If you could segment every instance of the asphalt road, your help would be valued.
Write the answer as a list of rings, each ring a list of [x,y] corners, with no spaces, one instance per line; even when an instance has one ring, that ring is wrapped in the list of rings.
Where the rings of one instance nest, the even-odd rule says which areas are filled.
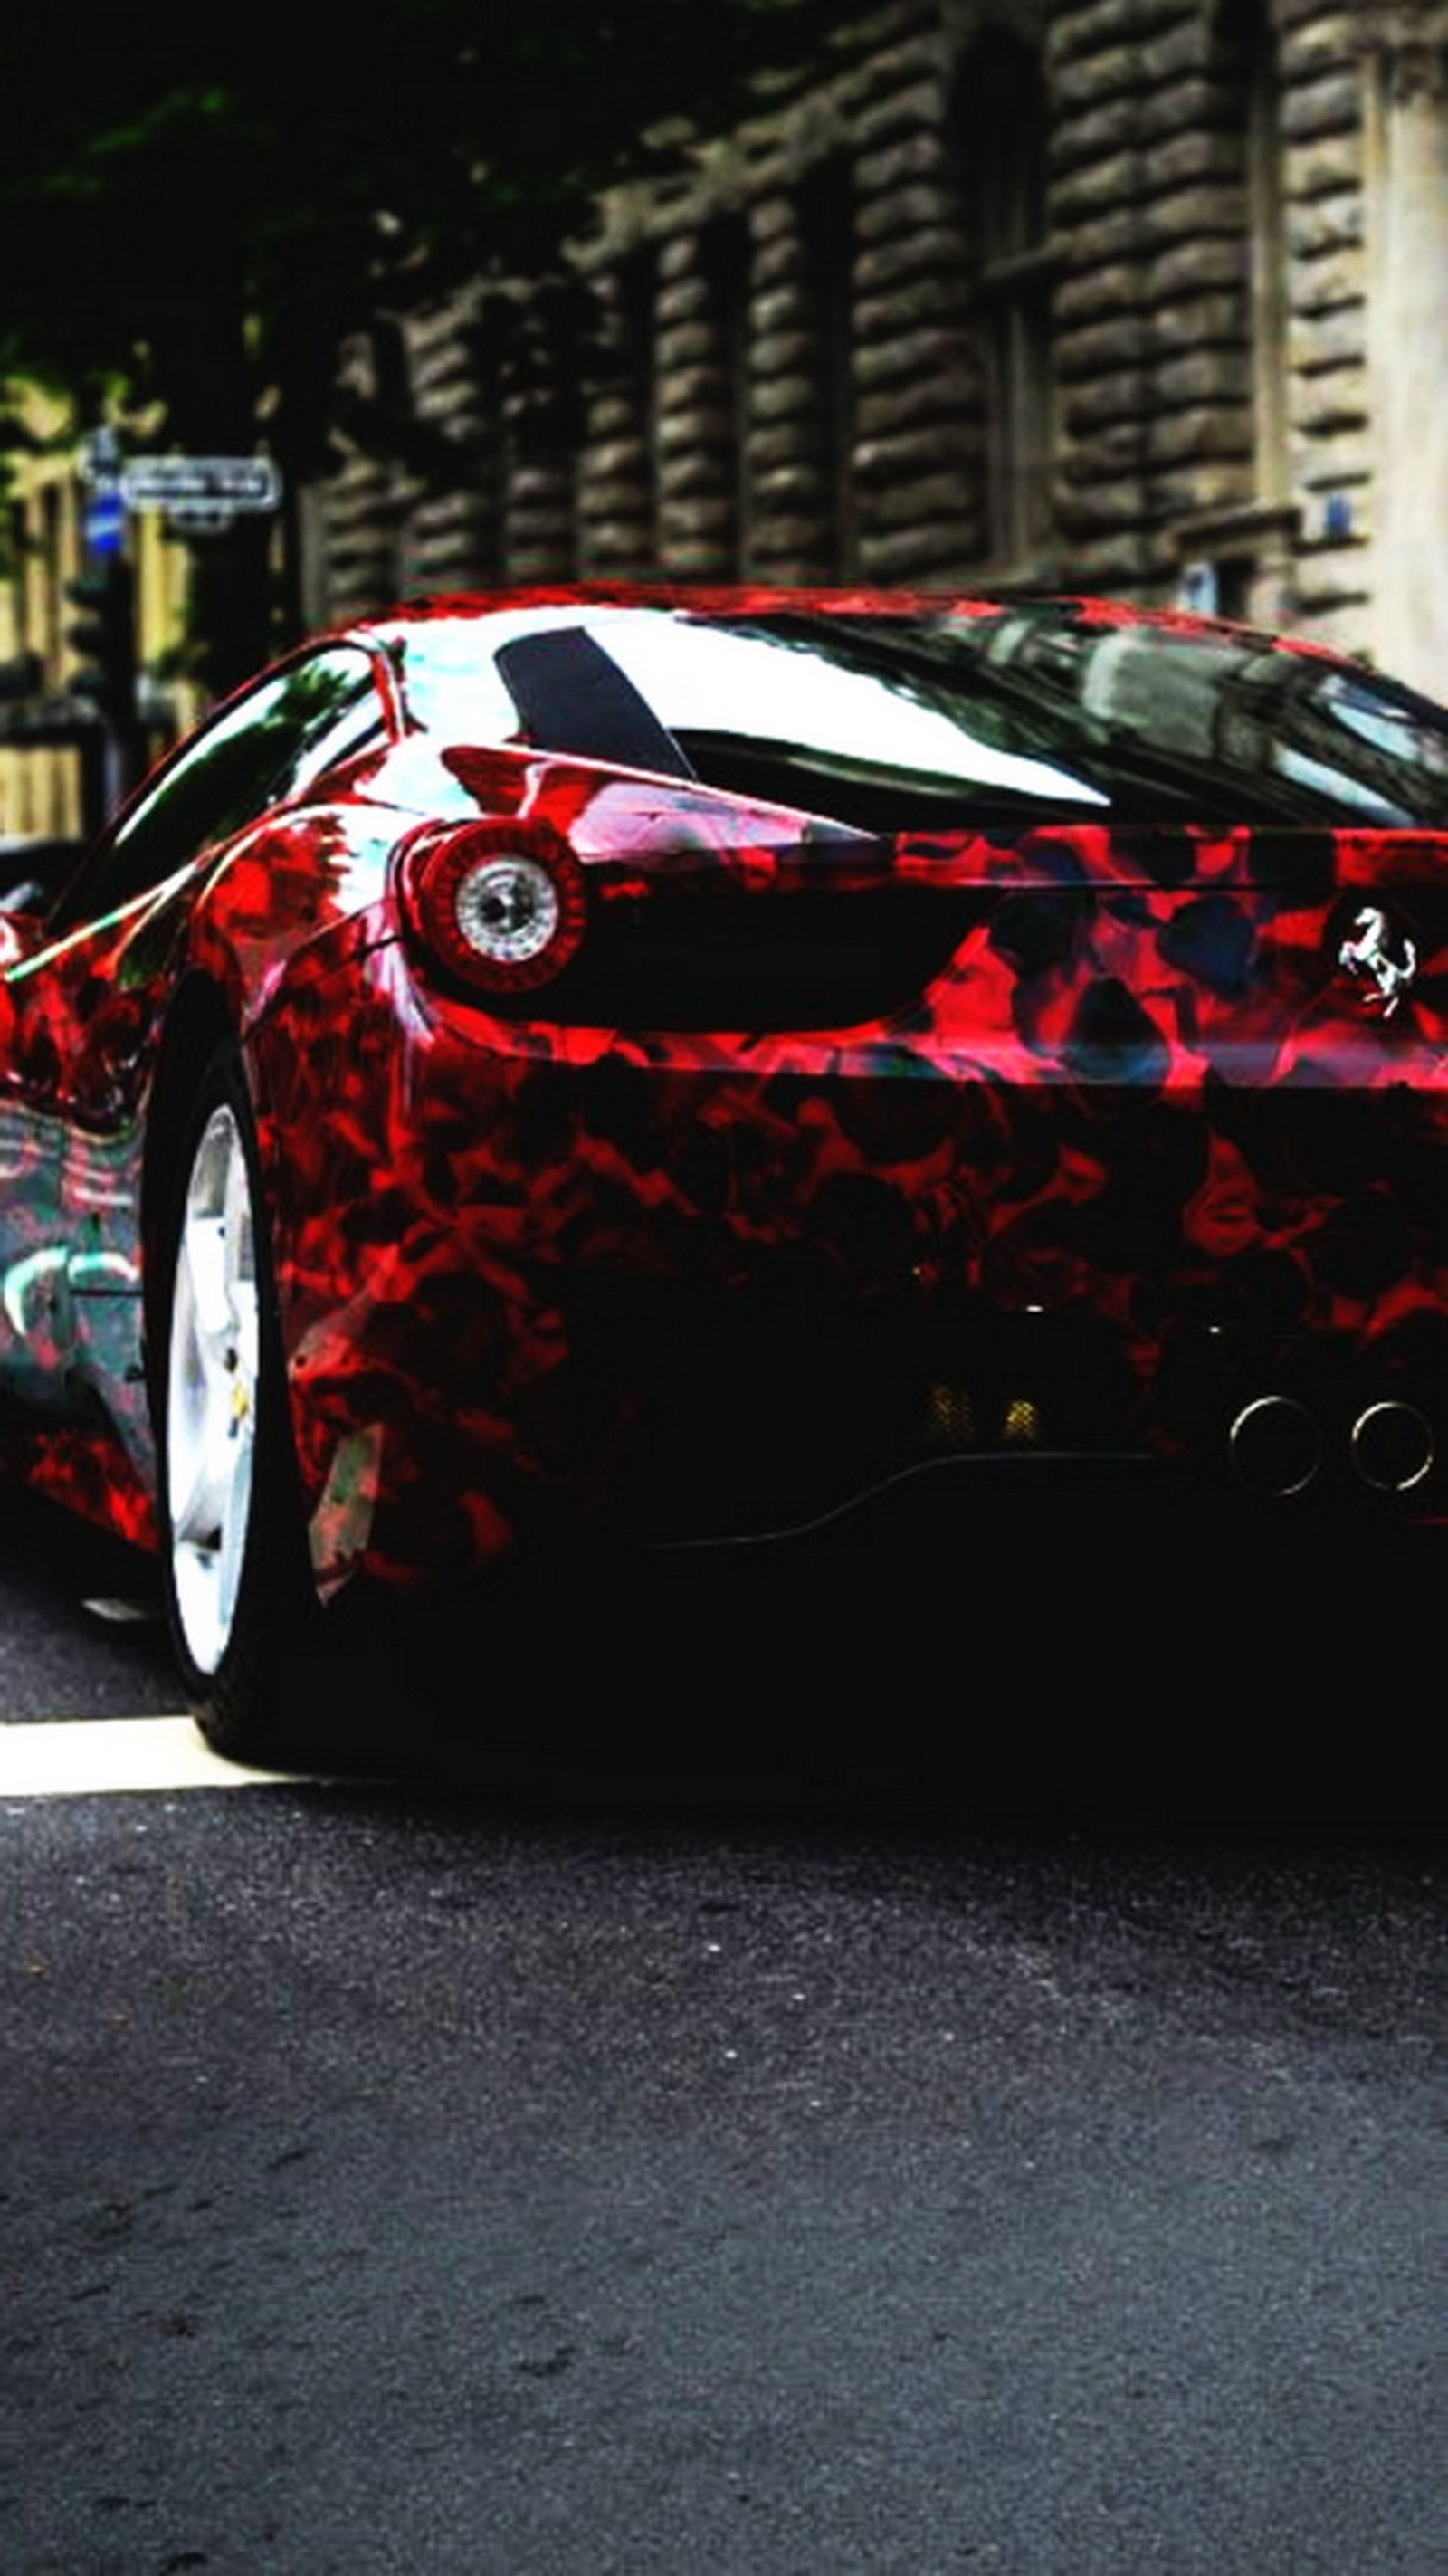
[[[1412,1635],[1432,1609],[1393,1565],[1245,1551],[1203,1556],[1100,1524],[1061,1557],[1037,1530],[885,1563],[871,1545],[777,1594],[742,1567],[721,1593],[687,1582],[554,1605],[500,1638],[479,1618],[468,1685],[414,1633],[382,1694],[394,1721],[349,1777],[141,1794],[1,1797],[0,2566],[6,2576],[372,2576],[834,2576],[1008,2570],[1015,2576],[1353,2576],[1448,2567],[1442,2373],[1443,1884]],[[161,1636],[82,1606],[146,1596],[140,1569],[28,1510],[0,1521],[0,1710],[14,1729],[175,1710]],[[1329,1797],[1314,1759],[1356,1721]]]

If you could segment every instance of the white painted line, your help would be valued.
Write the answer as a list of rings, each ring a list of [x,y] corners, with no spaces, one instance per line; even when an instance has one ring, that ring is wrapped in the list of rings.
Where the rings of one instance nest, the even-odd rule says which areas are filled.
[[[0,1724],[0,1799],[280,1784],[299,1775],[253,1769],[226,1760],[211,1751],[189,1716]]]

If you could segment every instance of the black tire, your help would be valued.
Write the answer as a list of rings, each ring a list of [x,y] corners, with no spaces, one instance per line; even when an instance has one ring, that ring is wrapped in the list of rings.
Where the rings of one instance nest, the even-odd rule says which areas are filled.
[[[157,1325],[156,1407],[163,1575],[173,1647],[197,1721],[213,1747],[230,1758],[282,1765],[299,1754],[306,1694],[306,1662],[318,1625],[289,1420],[284,1367],[251,1108],[237,1052],[228,1044],[211,1057],[180,1133],[175,1186],[162,1234],[162,1272],[153,1309]]]

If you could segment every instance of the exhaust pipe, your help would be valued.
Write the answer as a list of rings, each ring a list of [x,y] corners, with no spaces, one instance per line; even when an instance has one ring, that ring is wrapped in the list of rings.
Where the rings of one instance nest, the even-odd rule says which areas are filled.
[[[1229,1430],[1229,1451],[1236,1470],[1251,1491],[1266,1497],[1289,1498],[1306,1491],[1321,1465],[1321,1439],[1316,1421],[1306,1406],[1291,1396],[1272,1394],[1255,1398],[1236,1415]]]
[[[1367,1407],[1356,1419],[1349,1437],[1355,1470],[1374,1491],[1387,1495],[1406,1494],[1426,1478],[1434,1463],[1436,1443],[1432,1424],[1417,1406],[1400,1400],[1381,1400]]]

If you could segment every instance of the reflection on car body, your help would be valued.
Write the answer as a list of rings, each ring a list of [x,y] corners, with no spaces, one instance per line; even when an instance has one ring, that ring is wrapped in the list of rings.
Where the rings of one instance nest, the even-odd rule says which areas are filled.
[[[574,1540],[700,1545],[801,1530],[919,1472],[1076,1455],[1222,1461],[1285,1493],[1334,1474],[1381,1509],[1435,1517],[1448,1298],[1444,1099],[1448,1006],[1448,714],[1338,656],[1243,630],[1097,602],[577,590],[423,603],[306,647],[244,690],[169,759],[59,887],[0,889],[0,1381],[15,1459],[44,1488],[162,1554],[178,1656],[202,1720],[223,1747],[276,1752],[298,1649],[354,1586],[479,1581],[516,1553]]]

